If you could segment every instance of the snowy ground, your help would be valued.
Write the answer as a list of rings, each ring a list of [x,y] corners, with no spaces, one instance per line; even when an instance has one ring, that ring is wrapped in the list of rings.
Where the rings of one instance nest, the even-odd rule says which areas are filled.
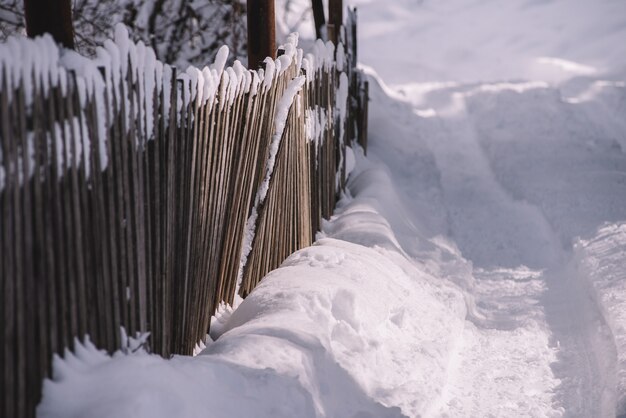
[[[360,58],[371,79],[370,147],[367,160],[356,151],[357,165],[336,216],[325,225],[316,245],[293,255],[273,273],[230,315],[224,315],[221,336],[196,358],[176,357],[168,361],[142,353],[108,357],[89,347],[55,366],[56,380],[45,384],[40,416],[149,417],[191,416],[266,417],[609,417],[626,414],[626,41],[626,5],[623,1],[515,0],[504,3],[493,0],[391,0],[384,2],[359,0]]]
[[[422,2],[418,8],[399,0],[385,12],[373,2],[362,2],[360,18],[378,29],[363,34],[361,60],[373,63],[372,78],[380,88],[374,90],[373,112],[371,153],[390,168],[394,180],[416,220],[431,229],[431,233],[451,237],[465,258],[472,262],[478,318],[468,318],[456,355],[452,358],[442,399],[430,411],[443,416],[539,416],[608,417],[626,413],[624,353],[624,251],[623,227],[619,226],[626,216],[626,50],[626,5],[622,2],[507,2],[506,6],[492,2]],[[592,238],[605,223],[614,223],[599,231],[598,239],[579,242],[576,256],[571,249],[578,236]],[[395,49],[383,47],[396,39],[404,39]],[[411,54],[397,53],[405,47]],[[390,15],[405,23],[392,22]]]

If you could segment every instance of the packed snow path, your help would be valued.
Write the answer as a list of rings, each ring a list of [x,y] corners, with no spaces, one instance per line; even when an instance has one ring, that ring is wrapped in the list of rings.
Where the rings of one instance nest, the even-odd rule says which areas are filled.
[[[412,9],[407,1],[398,0],[384,11],[372,3],[361,4],[361,16],[367,23],[361,44],[365,63],[375,66],[371,127],[371,154],[389,167],[394,181],[406,197],[406,207],[413,208],[414,220],[433,236],[440,234],[451,238],[473,266],[475,311],[469,315],[450,362],[441,398],[428,409],[429,416],[542,416],[605,417],[626,413],[623,396],[617,393],[617,353],[613,335],[587,277],[578,270],[572,246],[578,236],[590,237],[601,224],[626,219],[626,108],[625,59],[613,55],[624,46],[610,40],[615,34],[601,27],[608,22],[623,35],[625,20],[610,13],[626,11],[618,2],[603,2],[594,9],[578,1],[566,10],[563,3],[509,2],[505,8],[492,2],[422,2]],[[567,60],[574,58],[598,65],[601,69]],[[396,41],[392,55],[386,46]],[[522,29],[540,26],[540,31]]]
[[[476,311],[469,317],[448,368],[448,378],[440,400],[428,411],[434,416],[549,416],[560,413],[578,417],[612,417],[616,407],[616,353],[612,335],[588,287],[572,262],[572,240],[578,235],[593,235],[595,225],[623,218],[626,205],[626,158],[618,141],[605,132],[620,132],[622,120],[618,113],[610,119],[601,100],[581,106],[564,99],[559,91],[543,83],[472,84],[449,87],[436,86],[398,87],[393,92],[378,79],[379,87],[374,89],[371,154],[387,164],[397,185],[406,197],[406,206],[414,209],[414,220],[433,235],[442,234],[451,238],[474,267],[475,288],[470,291],[475,297]],[[624,87],[609,84],[599,89],[594,81],[588,88],[600,95],[620,94],[624,111]]]

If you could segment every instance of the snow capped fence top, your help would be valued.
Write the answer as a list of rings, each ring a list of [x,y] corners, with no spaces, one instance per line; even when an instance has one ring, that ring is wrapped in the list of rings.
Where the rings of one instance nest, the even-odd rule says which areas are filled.
[[[49,35],[34,39],[13,37],[5,44],[0,45],[0,79],[6,83],[4,89],[9,103],[17,99],[14,92],[23,88],[25,106],[30,107],[37,95],[47,96],[52,88],[59,88],[62,95],[67,94],[69,79],[74,77],[81,108],[89,101],[96,102],[97,116],[97,131],[101,169],[107,168],[108,156],[104,149],[107,135],[106,131],[112,124],[107,118],[114,113],[114,99],[125,100],[126,109],[133,108],[132,117],[136,118],[143,107],[144,114],[142,130],[136,132],[138,142],[149,140],[155,137],[155,99],[161,96],[163,122],[168,124],[173,68],[157,60],[154,51],[142,42],[132,42],[124,25],[120,24],[116,27],[114,41],[107,40],[102,47],[97,47],[95,59],[88,59],[70,50],[60,50]],[[304,69],[309,83],[321,70],[330,71],[335,64],[333,43],[318,40],[312,52],[303,57],[303,51],[297,48],[298,34],[293,34],[288,37],[286,44],[278,47],[285,52],[275,60],[266,57],[264,69],[248,70],[237,60],[232,67],[225,67],[229,49],[225,45],[219,50],[214,63],[201,69],[191,66],[176,78],[181,91],[176,102],[178,112],[192,102],[197,106],[212,106],[217,102],[222,110],[227,105],[232,106],[237,96],[245,94],[255,95],[272,88],[273,82],[291,66],[295,64],[297,73]],[[138,88],[137,96],[128,97],[121,89],[120,81],[128,77]],[[75,155],[80,165],[84,156],[85,170],[90,173],[89,156],[91,149]],[[340,72],[345,60],[345,55],[340,44],[337,65]],[[131,114],[126,113],[126,130],[131,128],[130,120]]]
[[[152,351],[167,356],[174,353],[191,354],[196,344],[205,339],[215,307],[223,301],[232,303],[237,293],[245,297],[267,272],[277,267],[292,252],[310,244],[322,218],[331,216],[337,193],[345,181],[346,143],[363,135],[367,98],[350,49],[318,41],[308,55],[298,48],[298,35],[291,35],[280,48],[278,59],[266,59],[261,70],[248,70],[238,62],[226,68],[228,50],[222,47],[213,63],[201,69],[190,67],[183,73],[157,60],[151,48],[130,40],[126,28],[117,26],[114,40],[106,41],[91,60],[56,46],[48,36],[32,40],[14,38],[0,47],[0,229],[3,256],[0,260],[4,306],[0,318],[6,325],[0,345],[2,364],[0,416],[33,416],[42,377],[49,376],[52,354],[60,354],[77,338],[88,336],[97,346],[113,352],[130,340],[119,333],[121,327],[130,335],[151,332],[147,343]]]

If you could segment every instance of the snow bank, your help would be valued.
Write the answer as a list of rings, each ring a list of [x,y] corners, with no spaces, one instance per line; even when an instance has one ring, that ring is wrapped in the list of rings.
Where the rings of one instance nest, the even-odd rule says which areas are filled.
[[[222,335],[196,358],[176,356],[169,361],[145,353],[105,355],[90,347],[78,351],[77,360],[71,354],[64,360],[56,359],[54,380],[45,382],[43,400],[38,411],[41,417],[78,417],[89,411],[89,416],[180,417],[203,415],[209,410],[213,416],[244,417],[388,417],[417,416],[438,396],[445,381],[449,358],[463,327],[466,310],[465,297],[459,288],[428,273],[424,266],[409,260],[403,252],[389,223],[376,208],[383,201],[390,212],[397,211],[398,199],[392,190],[380,188],[380,183],[390,183],[386,169],[372,165],[357,154],[357,164],[349,187],[354,197],[345,196],[335,217],[325,225],[315,245],[297,252],[287,259],[280,268],[269,274],[223,324]],[[379,195],[384,190],[386,201]]]
[[[615,349],[613,325],[608,327],[575,270],[568,265],[575,236],[588,236],[605,222],[618,223],[626,218],[625,159],[622,144],[626,127],[623,116],[625,91],[621,83],[608,80],[581,80],[558,89],[546,82],[497,82],[480,84],[438,83],[416,83],[391,90],[370,70],[371,109],[369,157],[382,159],[389,167],[396,187],[407,200],[418,229],[429,235],[443,234],[450,237],[473,266],[474,285],[468,288],[474,296],[480,316],[469,316],[458,355],[450,359],[453,365],[443,402],[435,414],[454,416],[594,416],[611,416],[615,410]],[[421,249],[403,245],[404,250],[420,258]],[[607,272],[589,268],[599,279]],[[623,397],[623,389],[617,388],[617,398]]]
[[[579,271],[588,281],[594,293],[595,297],[612,332],[617,354],[617,404],[616,415],[626,414],[626,223],[613,223],[600,228],[595,236],[590,239],[580,239],[575,246]]]

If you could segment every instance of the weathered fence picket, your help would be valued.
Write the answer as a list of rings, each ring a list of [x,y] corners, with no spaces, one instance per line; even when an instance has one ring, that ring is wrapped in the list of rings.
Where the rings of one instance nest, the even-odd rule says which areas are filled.
[[[245,298],[268,272],[279,266],[291,252],[311,244],[323,218],[331,216],[338,194],[345,184],[346,145],[354,141],[366,145],[367,82],[355,68],[355,13],[350,12],[347,19],[350,29],[337,32],[345,47],[319,41],[304,59],[293,35],[274,60],[266,59],[263,70],[249,71],[238,63],[224,70],[224,51],[212,66],[183,73],[156,60],[150,48],[129,41],[125,30],[118,28],[115,43],[107,42],[93,61],[69,52],[60,53],[50,38],[15,40],[0,46],[0,240],[1,337],[0,416],[34,416],[43,378],[51,376],[53,354],[62,355],[75,341],[87,338],[111,353],[128,343],[120,328],[130,336],[150,331],[148,350],[166,356],[192,353],[197,343],[205,339],[214,310],[222,302],[233,303],[237,292]]]

